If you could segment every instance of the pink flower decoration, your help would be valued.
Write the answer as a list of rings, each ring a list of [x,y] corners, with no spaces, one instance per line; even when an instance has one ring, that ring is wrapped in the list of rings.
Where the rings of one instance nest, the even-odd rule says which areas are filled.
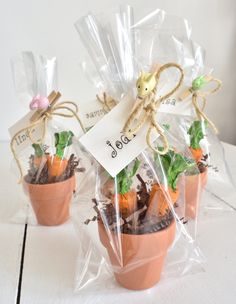
[[[47,97],[39,96],[41,95],[35,95],[37,96],[33,97],[32,101],[30,102],[30,106],[29,106],[31,110],[46,109],[47,109],[49,105],[49,101]]]

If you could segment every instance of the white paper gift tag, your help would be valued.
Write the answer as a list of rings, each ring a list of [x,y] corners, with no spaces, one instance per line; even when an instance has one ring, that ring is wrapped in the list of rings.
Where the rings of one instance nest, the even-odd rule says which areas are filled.
[[[81,116],[83,123],[85,129],[88,130],[96,124],[106,113],[104,109],[102,108],[101,103],[100,103],[96,100],[94,100],[89,102],[83,103],[80,104],[81,114]]]
[[[194,112],[193,113],[193,108],[191,99],[191,95],[190,95],[184,100],[183,101],[179,100],[180,91],[179,90],[176,92],[170,97],[164,100],[158,110],[158,112],[162,113],[187,116],[192,116]],[[162,86],[162,87],[158,92],[156,96],[159,98],[167,92],[171,90],[173,88],[173,84],[169,83]],[[185,86],[184,91],[188,88],[186,87]],[[180,89],[183,90],[183,89],[184,88]]]
[[[34,111],[30,111],[22,118],[18,121],[12,126],[8,129],[11,139],[18,132],[22,129],[26,128],[27,127],[31,124],[30,120],[32,116],[34,113]],[[32,145],[32,143],[28,135],[28,132],[25,130],[18,134],[13,143],[16,152],[19,153],[24,149],[31,145]],[[38,126],[32,129],[32,136],[35,141],[39,140],[42,133],[42,127]]]
[[[161,113],[172,114],[176,115],[191,116],[193,115],[193,108],[191,98],[189,98],[183,101],[179,101],[177,96],[175,95],[172,96],[174,97],[171,97],[163,101],[161,105],[158,110],[160,114]]]
[[[113,178],[126,166],[138,156],[141,152],[147,148],[146,136],[149,125],[147,121],[144,125],[134,137],[130,140],[122,134],[122,130],[133,107],[134,103],[133,98],[123,100],[110,112],[103,117],[96,125],[79,139],[82,144],[95,158],[106,170]],[[151,139],[152,143],[156,139],[158,135],[154,134]]]
[[[162,102],[158,110],[159,113],[173,114],[176,115],[190,116],[194,115],[193,106],[192,107],[191,95],[183,101],[180,101],[178,97],[179,95],[179,91],[170,97]],[[81,109],[82,118],[83,124],[86,130],[88,130],[92,127],[97,124],[98,121],[102,119],[105,114],[106,116],[106,111],[102,107],[100,103],[96,100],[87,103],[83,103],[80,105]],[[162,86],[157,95],[157,98],[161,96],[161,94],[165,93],[166,91],[171,89],[171,85],[167,84]],[[187,89],[187,87],[184,88]],[[172,86],[173,88],[173,83]]]

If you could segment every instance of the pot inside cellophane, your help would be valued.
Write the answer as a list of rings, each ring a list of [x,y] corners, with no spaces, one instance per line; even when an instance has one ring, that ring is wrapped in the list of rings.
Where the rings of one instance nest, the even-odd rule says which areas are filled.
[[[235,185],[228,167],[225,157],[224,147],[215,133],[206,121],[197,119],[194,114],[186,116],[174,115],[175,116],[164,114],[166,123],[172,125],[169,131],[172,135],[181,137],[185,142],[188,147],[192,157],[195,161],[201,176],[203,186],[204,184],[202,198],[199,210],[199,218],[203,220],[209,219],[213,217],[226,216],[231,214],[235,207],[234,197],[235,195]]]
[[[194,79],[203,74],[210,74],[211,70],[205,66],[204,50],[191,39],[191,28],[186,20],[167,14],[161,10],[155,10],[141,19],[134,14],[130,6],[102,14],[89,14],[76,22],[76,27],[91,60],[83,63],[84,71],[97,90],[99,97],[94,103],[104,110],[104,105],[108,106],[104,114],[110,111],[116,104],[125,102],[125,96],[129,95],[133,102],[137,101],[137,88],[136,83],[141,71],[152,74],[165,64],[173,62],[181,66],[184,72],[184,81],[179,91],[163,102],[158,109],[156,118],[169,143],[169,150],[163,155],[146,148],[113,178],[108,174],[104,168],[91,157],[95,169],[87,178],[90,189],[73,213],[76,230],[79,240],[79,252],[76,271],[76,291],[103,294],[111,291],[121,295],[119,287],[134,290],[142,290],[157,285],[161,278],[177,277],[202,270],[203,259],[197,243],[196,234],[197,222],[202,210],[211,210],[201,200],[210,185],[209,179],[211,170],[210,157],[204,152],[199,162],[191,151],[191,125],[197,120],[190,99],[180,102],[178,97],[182,89],[190,88]],[[175,85],[179,77],[179,72],[172,69],[162,75],[156,94],[157,99]],[[231,187],[225,161],[221,158],[220,165],[227,184]],[[202,146],[204,140],[217,142],[216,137],[204,134],[203,138],[199,141]],[[213,205],[217,189],[211,187],[208,193]],[[213,150],[209,154],[220,155],[218,143]],[[160,152],[164,148],[158,138],[156,145]],[[216,186],[221,180],[215,175],[211,174]],[[221,201],[219,210],[221,215],[225,205]],[[96,120],[88,127],[94,127]],[[200,126],[206,123],[201,121]]]
[[[67,113],[63,113],[64,108],[59,107],[53,111],[52,106],[60,103],[61,94],[57,90],[57,65],[56,58],[47,58],[46,56],[36,55],[31,52],[22,52],[18,57],[14,58],[12,63],[14,80],[16,91],[20,101],[28,105],[28,110],[26,115],[13,126],[9,129],[12,138],[11,147],[14,157],[14,162],[11,164],[15,174],[22,186],[18,188],[20,198],[18,212],[13,216],[12,220],[18,222],[36,223],[49,226],[62,224],[70,217],[70,205],[77,188],[81,183],[81,178],[86,168],[82,163],[83,153],[79,146],[77,134],[81,133],[81,126],[77,123],[76,129],[73,125],[64,124],[57,117],[62,117],[66,119],[74,117],[69,109]],[[69,102],[63,104],[64,107],[72,105],[72,111],[76,112],[76,106]],[[48,110],[49,107],[53,112],[48,112],[48,116],[43,116],[44,111]]]
[[[90,199],[82,201],[73,212],[73,217],[80,245],[79,256],[77,260],[76,279],[76,291],[102,292],[106,289],[113,290],[119,286],[132,290],[144,290],[154,286],[163,278],[169,278],[200,270],[203,262],[203,258],[196,240],[197,217],[202,187],[198,168],[189,151],[188,147],[179,139],[173,136],[166,130],[167,135],[170,145],[170,149],[166,154],[162,155],[149,149],[145,150],[120,172],[113,179],[102,166],[95,162],[95,185],[90,179],[91,193]],[[156,145],[162,150],[158,139]],[[189,176],[195,177],[189,183]]]

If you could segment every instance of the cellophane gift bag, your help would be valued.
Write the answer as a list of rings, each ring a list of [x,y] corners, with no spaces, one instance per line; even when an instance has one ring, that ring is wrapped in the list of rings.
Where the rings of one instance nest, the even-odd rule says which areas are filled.
[[[191,38],[191,27],[184,19],[169,15],[160,10],[156,10],[149,15],[136,22],[132,27],[135,37],[134,41],[135,57],[138,63],[142,65],[147,62],[146,68],[149,69],[154,62],[158,64],[173,61],[179,63],[184,71],[184,79],[183,84],[179,91],[162,105],[159,112],[174,114],[175,118],[168,115],[167,119],[175,123],[175,127],[170,131],[178,136],[182,135],[188,145],[201,173],[204,192],[200,210],[202,215],[206,215],[205,219],[211,216],[222,216],[235,208],[234,204],[235,186],[230,173],[225,159],[223,147],[217,136],[218,130],[213,121],[214,117],[208,117],[205,112],[208,102],[214,102],[214,96],[222,85],[221,81],[214,76],[213,69],[206,66],[205,54],[205,50]]]
[[[214,77],[212,68],[207,67],[205,57],[205,50],[191,38],[191,27],[185,19],[171,15],[159,9],[154,10],[149,14],[138,20],[132,8],[128,6],[119,8],[108,14],[90,14],[81,19],[76,23],[76,27],[90,57],[90,65],[88,61],[82,64],[85,71],[98,90],[98,102],[94,101],[92,107],[97,108],[100,102],[100,109],[105,109],[104,114],[121,100],[126,89],[135,100],[135,83],[141,70],[152,72],[157,70],[162,65],[168,62],[178,63],[184,70],[184,79],[180,88],[169,98],[163,100],[159,110],[159,117],[167,114],[166,119],[172,121],[171,133],[183,138],[190,149],[202,175],[204,189],[202,203],[198,211],[209,219],[210,215],[221,216],[235,208],[234,203],[235,186],[225,160],[223,147],[217,136],[217,127],[212,121],[215,117],[209,117],[204,113],[208,102],[214,102],[214,96],[221,87],[221,81]],[[168,80],[168,71],[165,80],[162,84],[161,93],[172,85]],[[91,127],[101,116],[91,122]]]
[[[191,155],[186,156],[182,150],[177,152],[173,147],[164,155],[160,155],[151,151],[145,151],[118,173],[114,178],[97,163],[96,168],[96,183],[94,189],[94,194],[89,201],[81,201],[74,216],[79,243],[79,255],[77,260],[76,279],[76,291],[102,294],[111,291],[119,291],[119,286],[132,290],[143,290],[153,287],[159,282],[161,275],[165,278],[177,277],[189,273],[202,270],[203,257],[196,241],[196,221],[191,221],[192,206],[186,204],[186,191],[190,191],[196,201],[199,195],[199,181],[196,180],[196,189],[188,189],[188,174],[198,174],[198,169]]]
[[[20,56],[14,59],[12,63],[15,87],[20,100],[27,104],[29,109],[26,115],[10,128],[11,139],[11,147],[14,157],[14,162],[13,167],[20,184],[19,191],[23,190],[26,196],[20,195],[19,204],[19,211],[12,220],[17,221],[25,221],[29,223],[36,223],[48,226],[60,225],[68,220],[70,215],[70,207],[75,191],[80,185],[85,168],[82,161],[83,153],[79,148],[78,137],[83,131],[83,127],[78,114],[78,105],[70,101],[60,101],[61,94],[57,90],[57,65],[56,58],[48,58],[44,56],[36,55],[31,52],[23,52]],[[64,119],[75,119],[78,121],[77,130],[73,131],[62,124]],[[59,121],[57,117],[63,118]]]
[[[100,90],[98,101],[105,105],[108,113],[79,140],[89,153],[94,165],[93,179],[91,183],[91,175],[85,177],[90,183],[91,194],[79,203],[73,215],[77,234],[79,239],[79,252],[76,271],[76,292],[104,294],[110,291],[119,298],[122,288],[133,290],[144,290],[155,286],[160,280],[161,276],[168,279],[201,270],[204,260],[196,239],[198,209],[202,190],[201,174],[182,133],[178,135],[176,131],[176,115],[161,110],[162,105],[170,105],[169,100],[184,83],[184,69],[176,58],[171,61],[156,62],[147,58],[150,48],[141,62],[134,49],[136,36],[132,8],[127,7],[109,15],[109,17],[89,14],[78,21],[76,26],[95,64],[96,72],[92,79],[100,79],[98,88],[106,91],[104,95]],[[156,14],[162,13],[162,22],[165,14],[156,10]],[[109,108],[111,100],[115,103]]]

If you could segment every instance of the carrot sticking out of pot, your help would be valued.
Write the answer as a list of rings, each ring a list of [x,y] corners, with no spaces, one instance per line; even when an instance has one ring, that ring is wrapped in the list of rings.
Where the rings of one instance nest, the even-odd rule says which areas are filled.
[[[68,163],[67,159],[63,159],[56,155],[52,156],[48,159],[48,164],[49,176],[52,177],[58,177],[62,175],[66,168]]]
[[[203,157],[203,152],[201,148],[195,149],[194,150],[191,146],[190,148],[190,152],[191,151],[193,157],[197,163],[201,161]]]
[[[195,162],[178,153],[173,150],[169,150],[166,154],[162,155],[155,153],[154,158],[156,165],[161,168],[162,172],[163,170],[168,184],[168,189],[166,190],[157,183],[153,185],[150,195],[148,211],[149,215],[154,213],[160,215],[158,216],[163,216],[169,210],[168,197],[169,196],[172,204],[176,203],[178,199],[179,193],[177,186],[178,179],[180,175],[188,170],[194,166]]]
[[[36,143],[32,144],[32,146],[34,150],[34,155],[33,160],[34,166],[36,169],[45,164],[47,160],[47,158],[44,150],[41,144],[37,144]]]
[[[172,204],[173,204],[177,202],[179,195],[179,191],[177,188],[175,191],[169,187],[168,186],[168,190],[164,190],[159,184],[155,183],[152,187],[152,189],[150,194],[149,201],[148,214],[157,214],[160,216],[164,216],[170,208],[169,209],[168,198],[169,196]]]
[[[197,162],[201,161],[201,160],[203,156],[203,152],[200,145],[200,141],[204,138],[204,132],[207,127],[207,122],[205,121],[194,121],[188,131],[188,133],[190,136],[190,150],[193,156],[193,157],[196,161]]]
[[[123,169],[116,177],[117,190],[118,194],[113,196],[112,201],[114,205],[118,200],[119,208],[119,209],[122,214],[122,215],[127,216],[133,212],[135,211],[137,203],[137,194],[135,190],[131,190],[132,182],[133,182],[133,178],[138,170],[138,169],[140,165],[140,160],[136,159],[133,166],[131,170],[129,170],[128,166]]]
[[[48,157],[47,161],[49,176],[50,180],[52,178],[59,177],[63,174],[67,166],[68,162],[68,161],[64,156],[64,154],[65,148],[71,145],[74,134],[70,131],[63,131],[59,133],[55,133],[55,143],[56,151],[55,155]]]
[[[123,216],[127,217],[128,216],[137,209],[137,194],[135,190],[132,190],[123,194],[118,193],[118,194],[114,196],[113,195],[112,202],[115,206],[117,199],[119,206],[119,208]]]

